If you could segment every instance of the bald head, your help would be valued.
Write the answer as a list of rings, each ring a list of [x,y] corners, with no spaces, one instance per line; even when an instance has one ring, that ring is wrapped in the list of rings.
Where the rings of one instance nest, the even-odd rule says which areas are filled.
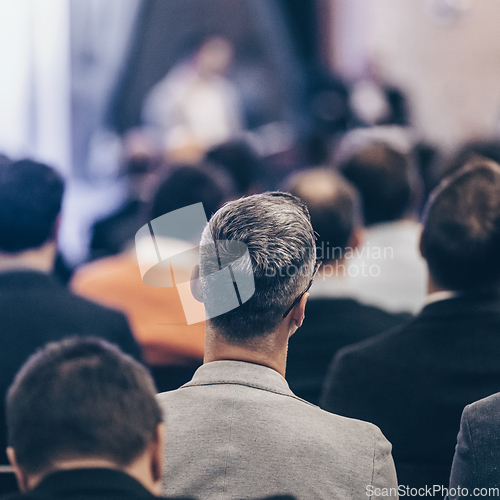
[[[318,235],[316,246],[324,261],[333,260],[343,254],[346,247],[350,245],[351,238],[355,230],[360,223],[359,219],[359,200],[356,190],[342,177],[327,169],[317,168],[294,175],[288,182],[287,190],[304,201],[308,208],[313,228]]]

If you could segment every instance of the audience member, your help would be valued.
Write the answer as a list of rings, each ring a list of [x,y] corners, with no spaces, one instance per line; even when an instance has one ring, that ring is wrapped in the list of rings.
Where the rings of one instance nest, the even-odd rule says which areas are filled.
[[[261,185],[266,183],[266,173],[261,160],[257,154],[247,141],[240,139],[235,139],[216,146],[207,152],[206,156],[206,160],[222,167],[230,174],[234,181],[237,194],[241,196],[246,195],[253,194],[260,191]]]
[[[57,498],[61,499],[80,498],[105,499],[110,498],[153,498],[161,492],[164,431],[162,411],[156,400],[156,390],[150,375],[144,367],[114,346],[96,338],[73,338],[50,343],[29,358],[17,375],[8,392],[6,407],[8,430],[8,455],[15,472],[21,494],[12,495],[11,499]]]
[[[160,388],[164,390],[176,388],[190,379],[195,369],[202,363],[204,348],[204,322],[187,325],[177,287],[161,288],[149,286],[142,282],[137,263],[136,251],[133,246],[127,250],[115,256],[108,257],[84,266],[77,271],[72,281],[72,289],[77,293],[87,298],[124,311],[128,316],[135,336],[143,350],[144,358],[154,369],[155,377]],[[208,218],[227,200],[231,191],[230,181],[221,173],[207,165],[197,166],[180,166],[173,170],[158,188],[152,204],[150,215],[152,219],[192,204],[202,202]],[[188,242],[177,240],[169,242],[170,247],[175,246],[179,253],[192,247]],[[179,367],[174,378],[171,367],[166,378],[161,375],[163,371],[160,367],[166,365]],[[186,281],[189,281],[191,269],[186,269]],[[164,384],[178,384],[173,387]]]
[[[318,404],[322,386],[329,364],[334,354],[341,348],[393,327],[410,318],[409,314],[393,314],[379,308],[361,303],[349,294],[345,255],[357,247],[361,238],[360,210],[358,195],[355,190],[346,180],[327,169],[317,168],[297,174],[289,180],[287,190],[305,202],[310,214],[312,226],[318,236],[316,241],[317,257],[322,263],[318,275],[310,291],[310,298],[307,305],[307,317],[299,333],[291,338],[288,349],[287,373],[286,377],[290,387],[295,394],[311,403]]]
[[[158,181],[159,171],[161,167],[161,161],[157,158],[157,154],[148,136],[136,130],[132,130],[126,135],[123,145],[124,149],[123,170],[123,176],[127,192],[125,202],[113,212],[95,222],[91,229],[91,235],[89,260],[93,260],[110,255],[114,255],[124,250],[139,228],[147,222],[147,207],[154,191],[153,187]]]
[[[350,261],[354,267],[349,271],[352,288],[356,290],[358,298],[363,301],[391,311],[416,311],[424,304],[426,288],[426,275],[425,264],[418,252],[418,242],[420,234],[420,226],[413,216],[411,208],[414,201],[414,192],[409,157],[388,144],[380,141],[375,141],[362,146],[340,165],[342,173],[361,192],[364,220],[367,227],[364,244]]]
[[[28,160],[24,160],[0,166],[0,284],[0,306],[2,346],[0,350],[0,449],[5,450],[4,395],[16,372],[29,355],[38,347],[52,340],[57,340],[69,334],[87,334],[91,332],[119,345],[123,350],[138,358],[140,353],[125,317],[121,313],[107,309],[72,294],[49,275],[54,262],[60,210],[64,187],[63,181],[57,173],[48,166]],[[1,462],[6,463],[6,458],[2,450]]]
[[[368,421],[378,425],[393,445],[393,451],[400,484],[418,487],[425,485],[447,485],[460,415],[466,405],[500,390],[500,336],[500,299],[498,289],[500,281],[500,165],[485,161],[465,167],[444,181],[432,194],[425,213],[420,249],[429,269],[429,293],[426,305],[418,316],[406,325],[340,351],[329,369],[322,397],[322,407],[338,414]]]
[[[467,406],[462,413],[460,428],[451,472],[448,495],[448,499],[453,499],[477,497],[500,497],[500,470],[498,466],[500,462],[500,420],[498,416],[500,412],[500,392]]]
[[[167,410],[166,421],[169,431],[164,490],[167,495],[188,495],[203,499],[238,498],[241,491],[257,496],[288,493],[299,499],[358,499],[372,492],[372,497],[383,494],[381,489],[395,497],[397,482],[389,443],[374,425],[333,415],[300,399],[291,392],[284,377],[288,339],[302,325],[309,287],[316,271],[314,234],[305,205],[291,194],[275,192],[252,196],[228,203],[213,216],[204,231],[201,242],[199,278],[192,281],[193,293],[203,299],[207,313],[204,365],[199,368],[191,381],[177,390],[159,395],[160,404]],[[216,290],[211,277],[220,270],[219,262],[227,262],[236,282],[245,283],[253,276],[255,288],[253,295],[237,308],[218,316],[216,312],[233,289]],[[227,250],[227,240],[245,243],[250,260],[234,259]],[[249,290],[248,285],[239,288],[240,294]]]

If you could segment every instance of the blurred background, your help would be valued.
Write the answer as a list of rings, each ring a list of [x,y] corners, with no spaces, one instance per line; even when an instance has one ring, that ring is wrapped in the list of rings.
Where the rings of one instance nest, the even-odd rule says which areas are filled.
[[[137,207],[150,197],[159,177],[172,165],[207,160],[250,165],[235,173],[238,194],[274,188],[293,171],[326,163],[337,154],[344,135],[352,129],[376,127],[413,153],[427,191],[434,183],[442,163],[468,140],[498,140],[500,109],[500,32],[497,26],[500,4],[483,0],[313,0],[0,0],[0,152],[12,158],[31,156],[59,168],[68,181],[60,239],[61,255],[68,272],[90,259],[112,253],[112,242],[99,243],[99,223],[114,216],[126,221],[131,235],[140,227]],[[117,237],[117,241],[129,241],[129,234]]]

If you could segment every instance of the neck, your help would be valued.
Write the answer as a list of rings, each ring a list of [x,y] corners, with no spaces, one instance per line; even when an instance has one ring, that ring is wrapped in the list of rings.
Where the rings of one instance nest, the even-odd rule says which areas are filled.
[[[55,241],[49,241],[40,247],[12,254],[8,253],[0,253],[0,271],[4,271],[20,269],[26,269],[35,270],[46,273],[51,273],[56,254],[56,245]]]
[[[270,333],[263,338],[259,337],[250,340],[239,344],[233,344],[229,343],[208,324],[206,326],[206,334],[204,363],[225,360],[231,360],[244,361],[269,367],[276,371],[285,377],[288,342],[289,333],[282,328],[279,328],[275,331]]]
[[[445,292],[450,290],[448,290],[443,288],[436,284],[436,283],[430,274],[428,274],[427,291],[427,295],[430,295],[437,292]]]

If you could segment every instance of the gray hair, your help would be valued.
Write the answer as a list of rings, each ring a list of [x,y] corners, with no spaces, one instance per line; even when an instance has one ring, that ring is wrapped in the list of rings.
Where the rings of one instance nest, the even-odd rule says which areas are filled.
[[[273,331],[282,319],[285,311],[304,290],[312,276],[315,263],[315,244],[314,233],[307,208],[302,201],[289,193],[269,192],[239,199],[226,204],[214,214],[202,234],[200,250],[200,272],[202,292],[210,324],[217,332],[230,342],[237,343],[267,334]],[[207,286],[207,280],[202,279],[221,269],[221,263],[227,264],[236,260],[234,255],[228,255],[230,245],[223,245],[225,241],[238,241],[244,243],[248,249],[252,269],[241,260],[235,263],[238,274],[252,273],[255,285],[255,291],[251,298],[235,309],[213,318],[210,310],[216,309],[221,297],[219,291]],[[217,246],[214,253],[214,240]]]

